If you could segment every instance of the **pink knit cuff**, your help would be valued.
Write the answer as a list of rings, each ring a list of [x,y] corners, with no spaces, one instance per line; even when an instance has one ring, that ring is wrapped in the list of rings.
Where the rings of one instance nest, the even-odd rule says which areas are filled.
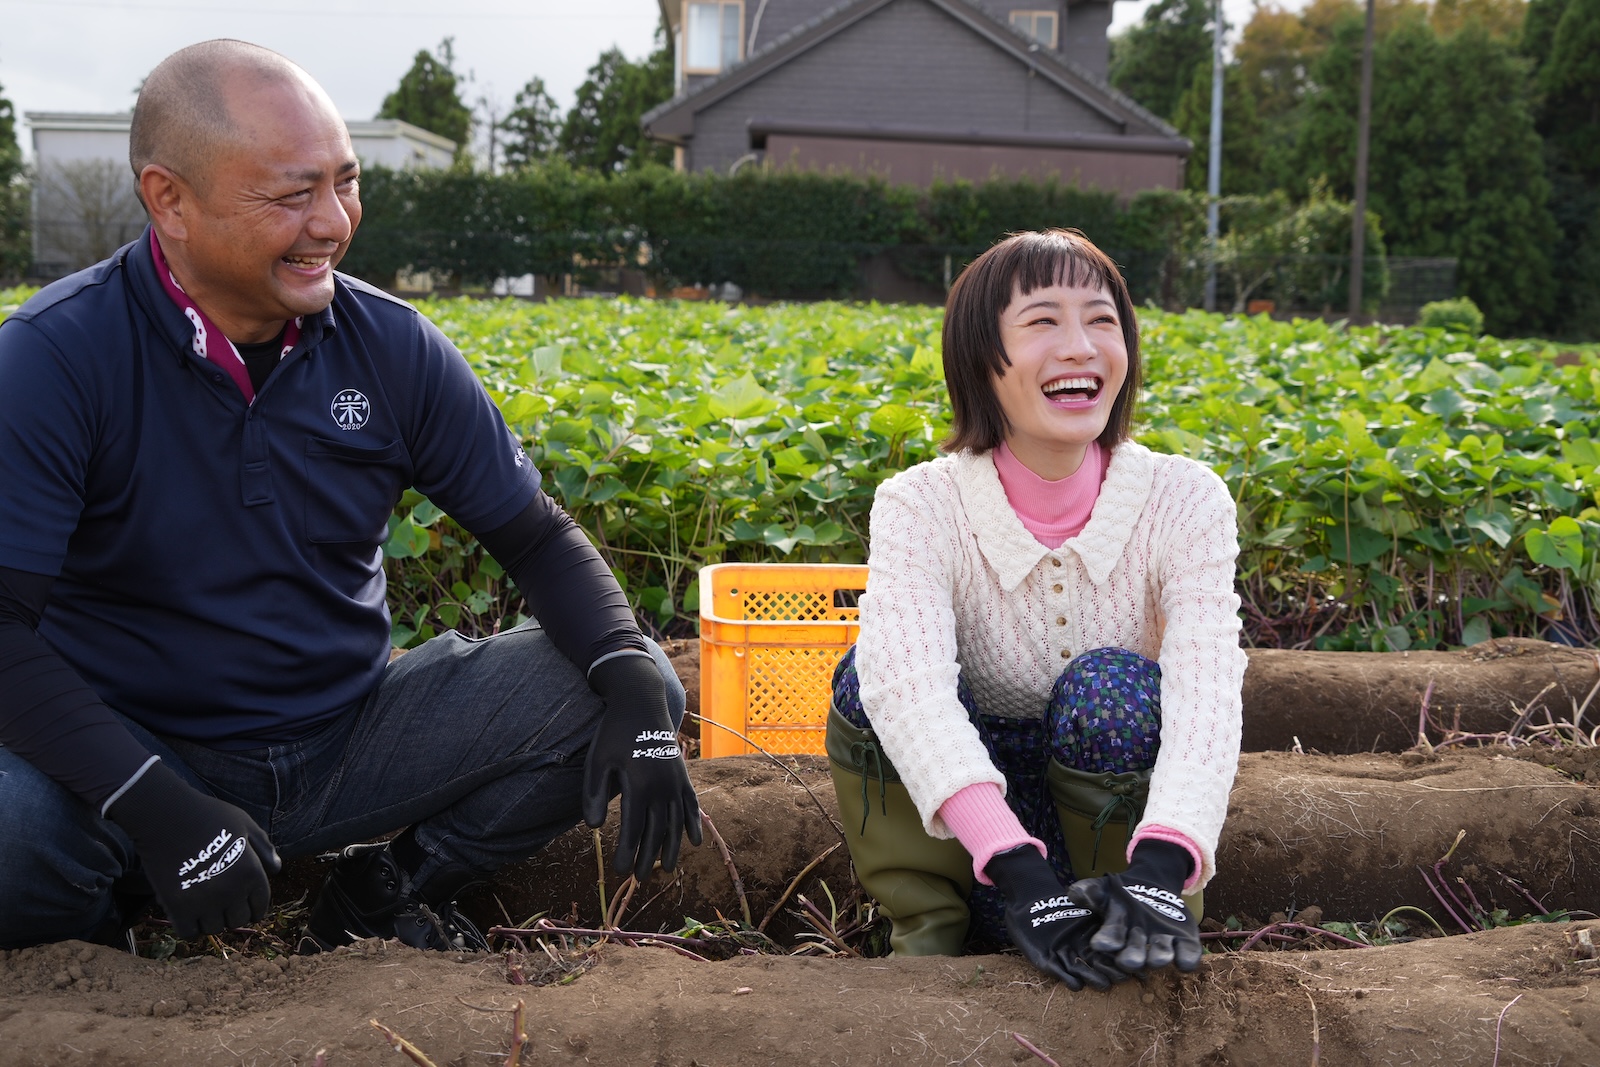
[[[1028,835],[1006,802],[999,786],[991,782],[982,782],[965,787],[945,801],[937,813],[972,857],[975,877],[982,884],[993,885],[983,871],[991,858],[998,853],[1023,844],[1033,844],[1044,857],[1047,849],[1042,842]]]
[[[1181,846],[1188,851],[1193,862],[1193,872],[1182,888],[1187,892],[1193,889],[1199,881],[1203,866],[1203,857],[1197,845],[1186,835],[1176,830],[1160,825],[1142,827],[1134,835],[1127,850],[1127,859],[1131,863],[1134,849],[1143,839],[1157,840]]]

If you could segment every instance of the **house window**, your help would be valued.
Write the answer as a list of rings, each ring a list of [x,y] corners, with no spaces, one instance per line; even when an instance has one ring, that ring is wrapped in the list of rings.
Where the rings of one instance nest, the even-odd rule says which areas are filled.
[[[717,73],[737,63],[742,57],[741,43],[743,12],[743,0],[718,0],[718,2],[688,2],[685,6],[685,71],[692,73]]]
[[[1010,25],[1046,48],[1056,49],[1058,45],[1058,13],[1054,11],[1026,10],[1011,10],[1010,15]]]

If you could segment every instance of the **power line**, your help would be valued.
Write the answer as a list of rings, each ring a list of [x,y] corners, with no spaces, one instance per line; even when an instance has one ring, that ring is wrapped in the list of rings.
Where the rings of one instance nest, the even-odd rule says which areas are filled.
[[[637,15],[639,11],[632,7],[626,10],[618,8],[597,11],[587,4],[581,12],[566,11],[560,13],[439,11],[407,11],[386,9],[378,16],[370,10],[342,10],[323,8],[306,8],[302,9],[201,6],[164,3],[142,4],[113,3],[102,0],[2,0],[0,7],[25,5],[47,7],[56,10],[98,10],[140,14],[151,12],[199,14],[341,17],[352,17],[366,20],[404,18],[439,20],[481,20],[561,22],[581,22],[610,21]],[[660,18],[656,11],[646,8],[652,18]]]

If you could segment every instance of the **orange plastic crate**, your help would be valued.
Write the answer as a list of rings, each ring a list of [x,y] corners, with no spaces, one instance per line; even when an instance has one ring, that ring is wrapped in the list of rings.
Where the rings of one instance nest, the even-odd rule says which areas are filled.
[[[868,567],[861,565],[728,563],[700,570],[701,616],[700,713],[704,720],[700,733],[702,758],[742,754],[762,749],[774,753],[824,753],[824,728],[830,702],[832,673],[842,655],[855,643],[859,630],[856,595],[865,588]]]

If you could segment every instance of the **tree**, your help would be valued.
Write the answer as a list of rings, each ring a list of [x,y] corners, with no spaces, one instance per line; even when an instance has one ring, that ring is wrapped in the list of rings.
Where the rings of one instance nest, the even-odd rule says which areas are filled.
[[[1412,11],[1376,44],[1369,205],[1383,221],[1390,254],[1457,257],[1459,286],[1483,308],[1491,329],[1501,333],[1539,329],[1553,305],[1551,249],[1559,235],[1547,205],[1549,185],[1531,107],[1531,88],[1527,65],[1506,41],[1494,38],[1476,21],[1447,38],[1436,34],[1419,8]],[[1362,24],[1354,12],[1338,24],[1334,40],[1310,73],[1321,90],[1307,97],[1296,151],[1300,172],[1309,180],[1322,175],[1337,198],[1351,196]]]
[[[1192,84],[1197,66],[1210,70],[1212,50],[1211,5],[1205,0],[1159,0],[1144,12],[1141,22],[1112,38],[1109,77],[1111,84],[1157,115],[1169,121],[1175,116],[1179,98]]]
[[[1538,73],[1538,83],[1543,96],[1540,118],[1541,131],[1572,169],[1591,183],[1600,184],[1600,0],[1568,0],[1554,31],[1547,59]]]
[[[31,259],[28,220],[29,194],[26,172],[17,138],[14,108],[0,87],[0,280],[18,278],[25,272]]]
[[[1237,65],[1229,65],[1224,72],[1224,112],[1221,179],[1223,196],[1265,194],[1277,187],[1263,168],[1264,136],[1253,95],[1247,89],[1243,72]],[[1186,164],[1185,187],[1194,192],[1207,192],[1211,119],[1212,73],[1209,65],[1196,69],[1190,88],[1179,98],[1172,123],[1194,146]]]
[[[38,175],[38,218],[34,221],[39,233],[40,261],[74,271],[109,257],[121,245],[136,238],[146,223],[146,214],[136,194],[134,178],[124,162],[110,159],[86,159],[49,163],[40,167]]]
[[[615,46],[602,54],[577,92],[575,104],[566,116],[558,140],[560,150],[575,165],[612,173],[652,162],[671,163],[672,153],[669,145],[646,139],[640,121],[646,111],[673,96],[673,59],[664,34],[658,31],[656,51],[640,63],[630,62]]]
[[[376,118],[399,119],[456,142],[458,161],[467,158],[473,124],[472,113],[460,96],[464,80],[454,69],[453,37],[445,37],[434,53],[423,50],[416,53],[411,68],[403,75],[397,88],[385,97]]]
[[[1550,207],[1562,234],[1552,256],[1562,269],[1553,318],[1554,332],[1578,338],[1600,338],[1600,0],[1533,0],[1527,15],[1521,47],[1537,66],[1536,80],[1541,93],[1537,125],[1545,139],[1547,172],[1552,186]]]
[[[541,77],[534,77],[518,92],[511,109],[500,122],[499,127],[504,136],[502,154],[508,168],[519,169],[549,157],[556,147],[563,126],[555,102],[547,90]]]

